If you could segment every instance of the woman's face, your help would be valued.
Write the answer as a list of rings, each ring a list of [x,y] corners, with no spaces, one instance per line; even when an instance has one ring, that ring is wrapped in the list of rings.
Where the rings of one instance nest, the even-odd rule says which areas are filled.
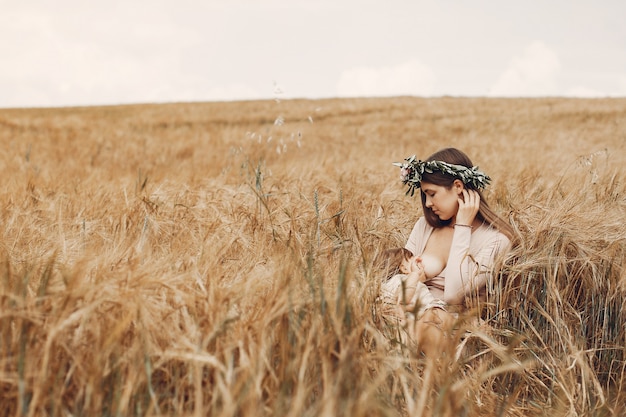
[[[458,211],[459,205],[458,201],[459,195],[459,186],[455,183],[449,188],[425,182],[421,182],[421,191],[425,196],[425,207],[432,210],[435,215],[439,217],[443,222],[455,218]]]

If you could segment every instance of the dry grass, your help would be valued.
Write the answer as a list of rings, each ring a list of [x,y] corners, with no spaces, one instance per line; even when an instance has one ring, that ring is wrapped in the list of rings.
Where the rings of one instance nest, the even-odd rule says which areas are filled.
[[[301,416],[333,415],[360,416],[430,415],[435,416],[618,415],[626,411],[626,313],[624,309],[626,250],[626,100],[401,98],[340,100],[179,104],[59,109],[0,109],[2,233],[0,285],[0,414],[10,416],[124,415]],[[376,277],[370,275],[371,261],[380,249],[403,244],[419,212],[417,200],[405,197],[391,163],[416,152],[423,157],[444,146],[458,146],[495,179],[487,195],[493,207],[512,222],[521,241],[493,282],[490,298],[459,326],[467,332],[460,360],[444,369],[383,337],[386,330],[376,314]]]

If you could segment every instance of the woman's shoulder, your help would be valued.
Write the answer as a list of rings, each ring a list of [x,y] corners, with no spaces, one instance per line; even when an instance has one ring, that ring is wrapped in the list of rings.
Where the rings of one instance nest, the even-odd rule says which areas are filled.
[[[429,232],[432,228],[426,221],[423,216],[417,220],[412,229],[405,247],[413,253],[415,254],[420,253],[423,251],[427,237]]]
[[[433,229],[428,223],[425,218],[426,217],[420,216],[414,225],[411,234],[414,235],[424,235],[426,234]]]
[[[431,227],[427,222],[425,217],[424,216],[420,216],[416,222],[414,226],[414,230],[416,228],[424,229],[424,230]]]
[[[484,223],[477,228],[473,234],[473,236],[482,240],[486,240],[494,242],[497,242],[499,247],[503,248],[510,247],[511,243],[510,239],[503,233],[493,226]]]

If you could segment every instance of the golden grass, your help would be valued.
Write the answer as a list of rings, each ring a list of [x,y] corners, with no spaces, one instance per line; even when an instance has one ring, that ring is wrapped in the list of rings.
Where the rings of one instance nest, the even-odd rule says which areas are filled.
[[[0,278],[0,415],[125,415],[300,416],[503,415],[620,415],[626,401],[626,313],[624,309],[626,250],[626,99],[569,99],[398,98],[380,99],[305,100],[0,110],[2,252]],[[464,149],[494,180],[487,193],[491,205],[513,224],[521,241],[494,280],[489,300],[461,325],[467,333],[459,361],[442,368],[382,336],[387,330],[376,314],[377,278],[370,273],[371,262],[380,249],[403,244],[419,213],[418,200],[405,197],[392,163],[414,153],[423,158],[445,145]]]

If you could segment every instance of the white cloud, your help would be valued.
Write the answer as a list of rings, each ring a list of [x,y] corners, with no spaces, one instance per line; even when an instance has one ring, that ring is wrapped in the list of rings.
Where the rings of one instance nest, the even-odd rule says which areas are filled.
[[[550,48],[540,41],[535,41],[526,48],[521,56],[514,56],[508,67],[490,89],[489,96],[539,96],[554,95],[557,91],[557,77],[561,69],[561,65],[558,56]]]
[[[337,91],[339,96],[368,96],[429,95],[433,93],[436,79],[433,71],[428,67],[415,60],[410,61],[396,66],[373,68],[361,67],[344,70],[337,84]]]

